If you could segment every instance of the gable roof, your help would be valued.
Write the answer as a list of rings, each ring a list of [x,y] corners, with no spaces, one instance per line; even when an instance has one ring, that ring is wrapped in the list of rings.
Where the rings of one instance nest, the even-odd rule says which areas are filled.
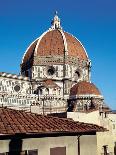
[[[5,108],[0,108],[0,136],[6,135],[25,134],[51,134],[58,133],[59,135],[63,133],[63,135],[66,135],[67,133],[77,134],[91,133],[95,132],[94,133],[102,131],[105,131],[104,128],[97,125],[89,124],[85,123],[75,122],[71,119],[61,118],[49,116],[35,114],[31,113],[27,113],[23,111],[21,111]]]

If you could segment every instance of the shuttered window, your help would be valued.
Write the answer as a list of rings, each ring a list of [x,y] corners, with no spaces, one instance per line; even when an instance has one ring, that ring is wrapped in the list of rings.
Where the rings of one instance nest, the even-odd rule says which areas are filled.
[[[57,147],[55,148],[50,148],[50,155],[66,155],[66,147]]]

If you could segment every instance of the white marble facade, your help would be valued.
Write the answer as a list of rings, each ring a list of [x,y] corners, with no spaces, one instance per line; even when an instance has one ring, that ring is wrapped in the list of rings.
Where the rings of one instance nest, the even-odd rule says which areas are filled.
[[[20,108],[18,109],[25,109],[25,108],[29,110],[30,105],[32,104],[38,99],[36,95],[32,93],[32,86],[28,78],[26,77],[16,75],[12,74],[8,74],[8,73],[1,72],[0,75],[0,105],[2,106],[15,107],[16,109]]]

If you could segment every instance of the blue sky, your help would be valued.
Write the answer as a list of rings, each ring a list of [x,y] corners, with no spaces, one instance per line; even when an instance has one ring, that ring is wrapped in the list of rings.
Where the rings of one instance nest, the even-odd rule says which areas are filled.
[[[95,83],[100,90],[103,95],[104,95],[105,101],[111,108],[116,109],[116,0],[61,0],[57,1],[53,0],[50,1],[46,0],[38,1],[40,0],[0,0],[0,71],[9,72],[18,74],[20,69],[19,65],[22,57],[26,49],[32,41],[42,34],[46,30],[50,27],[51,20],[54,15],[54,11],[57,10],[61,19],[62,26],[64,30],[69,32],[76,36],[83,44],[87,51],[90,58],[92,62],[92,82]]]

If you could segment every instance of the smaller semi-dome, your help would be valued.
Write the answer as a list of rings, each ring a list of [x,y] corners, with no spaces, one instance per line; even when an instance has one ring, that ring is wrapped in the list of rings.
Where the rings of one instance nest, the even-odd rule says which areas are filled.
[[[85,81],[81,81],[79,82],[72,87],[70,91],[70,96],[77,95],[101,95],[100,91],[99,90],[93,83]]]

